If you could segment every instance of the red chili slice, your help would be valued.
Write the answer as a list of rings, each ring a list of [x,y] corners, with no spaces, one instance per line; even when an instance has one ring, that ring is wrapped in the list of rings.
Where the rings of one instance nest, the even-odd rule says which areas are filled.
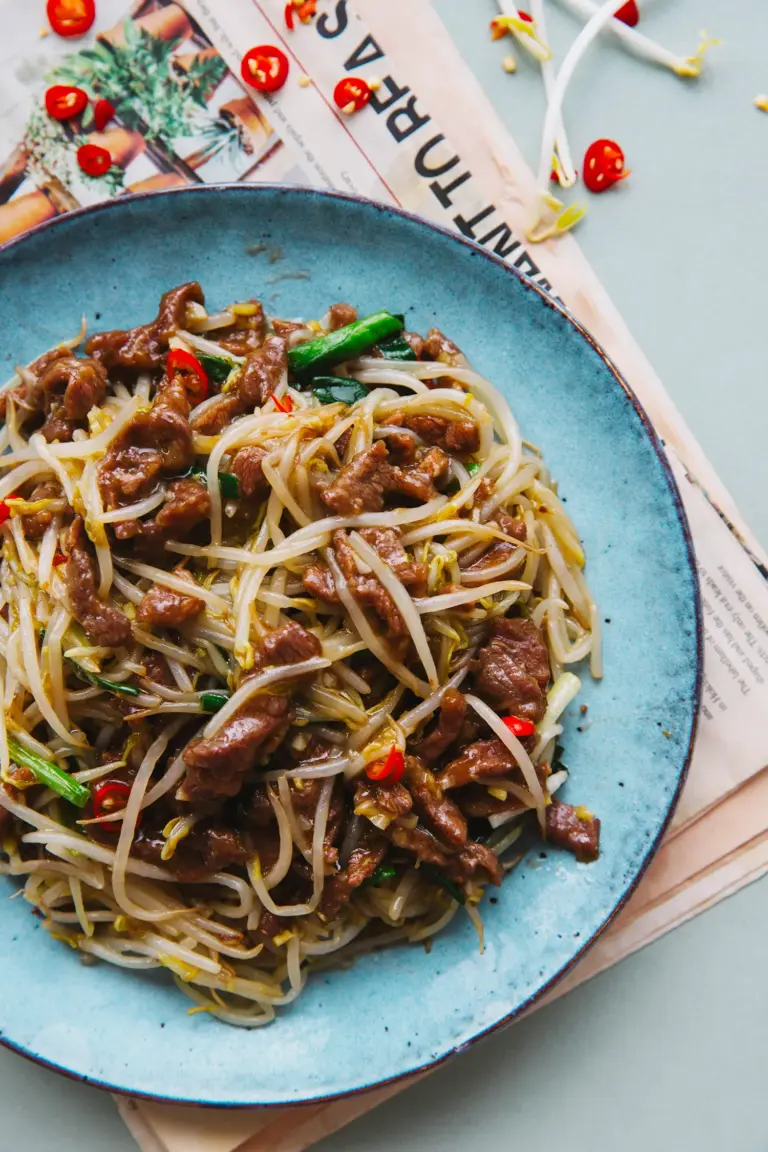
[[[294,19],[295,7],[292,0],[290,0],[286,5],[284,15],[286,25],[289,30],[294,30]]]
[[[104,175],[112,165],[112,158],[110,153],[106,148],[93,144],[85,144],[78,148],[77,155],[78,163],[83,172],[92,177],[99,177]]]
[[[316,0],[304,0],[297,10],[297,14],[301,22],[305,24],[309,24],[317,12],[317,4]]]
[[[348,77],[341,80],[336,86],[334,93],[334,100],[338,108],[344,111],[359,111],[367,105],[371,99],[372,91],[369,85],[364,79],[356,77]]]
[[[64,554],[60,552],[56,552],[52,560],[53,566],[59,566],[67,562],[68,557]]]
[[[103,817],[110,816],[126,807],[131,790],[129,784],[119,781],[106,781],[96,786],[93,790],[92,794],[94,817],[100,821]],[[119,834],[121,825],[119,821],[104,821],[99,825],[105,830]],[[137,827],[140,822],[140,816],[137,822]]]
[[[592,193],[599,193],[629,176],[630,170],[625,168],[624,153],[618,144],[608,139],[600,139],[591,144],[585,154],[583,168],[583,179],[586,186]]]
[[[56,120],[63,121],[80,114],[88,104],[88,97],[86,92],[78,87],[66,85],[55,85],[47,89],[45,96],[45,104],[47,113]]]
[[[614,13],[614,17],[629,26],[634,27],[638,24],[640,17],[638,6],[635,0],[629,0],[624,4]]]
[[[397,783],[403,775],[405,764],[404,753],[394,744],[385,759],[376,761],[367,766],[366,773],[369,779],[379,782]]]
[[[11,510],[8,504],[4,501],[0,501],[0,525],[4,524],[11,516]]]
[[[72,38],[83,36],[91,27],[95,19],[95,0],[48,0],[46,9],[49,22],[54,32],[63,37]]]
[[[201,362],[191,353],[183,349],[172,349],[168,354],[166,367],[169,378],[176,372],[181,372],[185,374],[185,387],[188,393],[192,404],[197,405],[207,398],[209,391],[209,381],[208,376]]]
[[[533,19],[531,15],[521,10],[518,10],[518,15],[520,19],[526,22],[533,23]]]
[[[282,50],[272,45],[262,45],[250,49],[244,56],[241,63],[241,75],[246,84],[261,92],[272,93],[282,88],[287,80],[289,69],[289,60]]]
[[[529,720],[513,716],[502,717],[503,722],[510,731],[517,737],[525,737],[535,734],[536,730],[535,724]]]
[[[293,412],[293,401],[289,394],[281,398],[277,397],[274,392],[270,392],[270,397],[273,401],[277,409],[285,414]]]
[[[115,114],[115,108],[109,100],[105,99],[99,99],[94,106],[94,124],[97,131],[101,132],[112,119]]]

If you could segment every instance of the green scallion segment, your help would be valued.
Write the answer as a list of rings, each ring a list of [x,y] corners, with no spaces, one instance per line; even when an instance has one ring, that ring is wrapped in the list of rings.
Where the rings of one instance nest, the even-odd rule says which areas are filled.
[[[236,366],[231,360],[220,356],[197,352],[197,358],[205,370],[211,380],[218,383],[222,383],[226,381]]]
[[[212,714],[217,712],[230,700],[230,696],[227,692],[215,691],[205,692],[201,693],[200,701],[203,712]]]
[[[218,477],[221,494],[225,499],[239,499],[239,486],[237,478],[234,474],[223,472],[219,472]],[[192,478],[194,478],[207,485],[207,470],[198,464],[192,466],[188,474]]]
[[[396,335],[386,340],[380,341],[377,346],[379,350],[386,359],[397,361],[415,361],[418,359],[413,349],[406,339],[400,335]]]
[[[455,900],[463,906],[466,902],[466,897],[460,888],[440,872],[433,865],[423,864],[422,870],[434,883],[441,887]]]
[[[31,770],[38,781],[75,806],[83,808],[90,798],[90,790],[69,775],[54,763],[43,758],[36,753],[28,749],[11,736],[8,736],[8,744],[11,759],[19,765]]]
[[[120,682],[114,682],[91,672],[71,658],[69,661],[76,675],[81,679],[90,684],[121,695],[132,697],[139,697],[140,689],[132,685]]]
[[[312,390],[314,395],[322,404],[341,403],[350,405],[368,396],[368,389],[358,381],[332,376],[317,376],[312,381]]]
[[[479,470],[482,465],[478,462],[474,461],[467,464],[466,467],[468,473],[470,477],[474,477]]]
[[[386,881],[396,877],[396,870],[394,866],[390,865],[381,865],[374,871],[370,877],[363,881],[363,886],[378,886]]]
[[[288,362],[290,370],[298,377],[303,377],[333,368],[337,364],[359,356],[384,340],[403,330],[403,319],[385,311],[381,311],[316,339],[288,350]]]

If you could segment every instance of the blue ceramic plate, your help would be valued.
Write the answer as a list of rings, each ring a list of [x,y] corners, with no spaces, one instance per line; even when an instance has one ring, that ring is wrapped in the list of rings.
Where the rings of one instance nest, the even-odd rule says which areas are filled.
[[[569,718],[564,739],[572,775],[565,791],[603,819],[602,859],[586,867],[559,850],[533,851],[506,881],[495,905],[485,902],[486,950],[481,956],[473,926],[461,916],[430,950],[399,948],[367,957],[348,970],[311,979],[305,994],[270,1027],[248,1033],[187,1012],[188,1005],[165,976],[137,975],[103,965],[86,969],[73,952],[50,939],[22,901],[2,901],[0,1034],[7,1045],[78,1078],[132,1094],[215,1105],[272,1105],[314,1100],[355,1092],[433,1065],[517,1015],[569,968],[626,900],[658,843],[683,781],[694,731],[700,683],[699,616],[690,540],[678,493],[643,411],[614,368],[568,315],[528,281],[473,245],[399,212],[354,199],[304,190],[239,186],[198,188],[114,202],[62,218],[0,251],[4,374],[76,331],[84,311],[91,328],[126,327],[152,318],[161,292],[184,280],[199,279],[212,306],[255,294],[280,316],[319,315],[336,299],[350,300],[364,313],[384,308],[407,313],[407,327],[423,332],[436,323],[465,350],[474,366],[506,394],[527,438],[542,448],[586,542],[589,579],[604,615],[606,679],[599,685],[584,677],[590,725],[580,732],[578,711]]]

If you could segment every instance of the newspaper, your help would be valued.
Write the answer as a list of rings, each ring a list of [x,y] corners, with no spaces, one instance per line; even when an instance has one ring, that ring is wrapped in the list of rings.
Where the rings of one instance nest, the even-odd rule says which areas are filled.
[[[690,777],[665,843],[628,907],[575,970],[553,993],[555,997],[768,870],[768,732],[760,722],[768,702],[768,560],[571,236],[531,248],[523,239],[533,191],[533,176],[427,0],[319,0],[317,20],[286,30],[283,0],[142,0],[128,9],[124,0],[100,0],[94,34],[73,45],[41,33],[38,15],[1,0],[7,14],[0,93],[0,242],[82,204],[130,192],[204,182],[241,181],[284,182],[348,190],[413,211],[476,241],[550,291],[608,351],[643,404],[666,447],[691,524],[699,566],[705,625],[705,690]],[[220,1115],[123,1100],[118,1106],[145,1152],[216,1152],[303,1149],[395,1091],[398,1087],[325,1106]],[[54,123],[41,112],[42,91],[54,82],[75,83],[113,100],[119,111],[104,132]],[[244,89],[238,78],[243,51],[257,43],[279,44],[291,61],[291,79],[281,91],[263,99]],[[351,73],[377,82],[369,108],[352,117],[338,113],[331,96],[338,79]],[[115,162],[107,180],[95,181],[80,174],[73,154],[85,138],[108,146]],[[739,757],[731,754],[731,732],[740,731]]]

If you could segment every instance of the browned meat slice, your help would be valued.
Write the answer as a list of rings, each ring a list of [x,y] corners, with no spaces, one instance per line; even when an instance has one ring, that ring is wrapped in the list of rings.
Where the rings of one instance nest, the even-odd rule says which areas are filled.
[[[250,497],[269,491],[269,484],[264,475],[262,466],[264,458],[269,454],[267,449],[256,445],[251,445],[243,448],[236,452],[230,466],[230,471],[237,477],[240,495],[246,497]]]
[[[372,829],[366,831],[357,847],[352,852],[346,867],[328,880],[325,885],[320,910],[321,917],[327,921],[332,921],[337,917],[341,909],[350,899],[354,891],[360,887],[364,881],[370,878],[382,862],[388,850],[389,846],[386,839]]]
[[[384,505],[384,495],[388,488],[389,466],[387,449],[383,441],[377,441],[372,448],[357,454],[350,463],[344,466],[330,485],[319,492],[324,502],[335,514],[346,516],[357,515],[365,511],[381,511]]]
[[[489,739],[477,741],[464,748],[459,756],[448,764],[439,777],[442,788],[447,789],[462,787],[473,781],[507,776],[515,769],[516,764],[510,753],[501,740],[494,737]]]
[[[475,689],[478,694],[499,713],[510,714],[539,723],[546,710],[545,692],[550,679],[548,652],[540,631],[530,620],[519,618],[499,618],[493,622],[490,639],[486,646],[480,649],[473,665]]]
[[[412,464],[416,458],[416,437],[407,432],[393,432],[385,438],[391,461],[398,465]]]
[[[407,342],[418,359],[422,359],[423,355],[425,340],[418,334],[405,331],[401,335]]]
[[[433,328],[428,331],[420,356],[421,360],[436,361],[454,366],[463,363],[463,356],[459,348],[438,329]]]
[[[258,301],[253,299],[247,302],[255,310],[249,315],[237,315],[234,325],[224,329],[216,330],[214,337],[217,343],[236,356],[246,356],[258,348],[264,340],[265,328],[265,318],[262,304]]]
[[[77,421],[84,420],[92,407],[103,403],[107,390],[107,372],[101,364],[91,359],[79,359],[73,355],[63,355],[52,362],[39,376],[35,385],[31,385],[27,392],[27,400],[32,403],[39,397],[54,394],[63,395],[63,414],[68,420]]]
[[[191,530],[210,516],[210,499],[207,488],[193,479],[180,479],[171,482],[168,487],[166,501],[152,519],[123,521],[115,525],[115,536],[120,539],[140,538],[150,546],[160,545],[169,539],[183,539]]]
[[[190,282],[169,291],[162,296],[157,317],[152,323],[129,330],[116,330],[94,334],[86,344],[86,351],[107,368],[120,367],[142,371],[160,368],[171,337],[186,326],[187,305],[191,303],[204,304],[204,295],[198,282]]]
[[[453,874],[459,881],[464,882],[475,877],[478,870],[484,870],[490,882],[497,886],[501,885],[503,877],[503,869],[497,856],[488,846],[470,840],[460,851],[448,870],[449,874]]]
[[[356,308],[346,303],[340,302],[331,306],[329,310],[329,330],[334,331],[353,323],[358,319],[358,314]]]
[[[352,594],[357,601],[373,610],[386,625],[388,637],[396,639],[406,635],[405,623],[391,596],[375,576],[361,574],[357,568],[356,555],[348,541],[346,530],[340,529],[333,533],[333,546],[341,570]]]
[[[401,783],[389,784],[365,780],[359,780],[356,786],[354,801],[355,814],[369,817],[376,810],[394,818],[398,818],[408,814],[412,810],[413,800],[410,793]]]
[[[303,575],[303,583],[305,588],[310,595],[327,603],[339,603],[339,599],[330,569],[325,564],[312,564],[305,569]]]
[[[215,435],[221,432],[232,420],[243,414],[243,406],[239,396],[235,393],[228,393],[217,398],[216,402],[201,412],[194,415],[191,421],[191,426],[194,431],[203,435]]]
[[[295,622],[291,621],[277,629],[266,637],[257,658],[259,667],[266,667],[274,665],[289,665],[305,661],[322,654],[322,645],[316,636]]]
[[[136,619],[141,623],[164,628],[175,628],[198,615],[205,608],[205,602],[194,595],[195,581],[182,570],[177,570],[174,574],[190,583],[190,594],[184,594],[172,589],[157,584],[144,595],[136,610]]]
[[[417,810],[424,820],[443,841],[454,847],[460,847],[467,842],[467,824],[458,806],[445,795],[439,781],[420,759],[414,756],[406,756],[406,780],[414,800]]]
[[[226,796],[235,796],[240,790],[246,776],[254,769],[259,759],[273,751],[281,741],[294,716],[289,696],[260,695],[253,698],[210,739],[197,739],[190,742],[183,753],[187,771],[180,790],[179,798],[195,803]]]
[[[360,530],[360,535],[370,544],[393,571],[404,586],[413,588],[413,595],[425,595],[428,572],[427,565],[416,561],[408,554],[402,544],[400,530],[393,528],[365,528]]]
[[[546,809],[546,838],[557,846],[571,851],[580,862],[591,862],[599,858],[600,820],[584,809],[553,799]]]
[[[490,795],[487,788],[481,785],[470,784],[462,788],[456,797],[460,805],[463,813],[470,818],[483,818],[504,813],[526,810],[526,806],[510,793],[504,801]]]
[[[420,826],[409,828],[393,823],[387,830],[387,835],[396,846],[413,854],[420,862],[441,867],[447,867],[451,858],[449,851],[443,847],[432,833]]]
[[[273,321],[273,327],[275,334],[287,340],[295,333],[306,329],[306,325],[301,322],[275,318]]]
[[[236,384],[237,392],[244,406],[244,410],[265,404],[271,392],[274,392],[287,372],[286,343],[282,338],[270,335],[259,349],[248,356],[241,368]]]
[[[142,662],[144,666],[146,678],[156,683],[169,687],[175,687],[175,683],[166,659],[161,653],[146,649],[142,655]]]
[[[480,444],[480,436],[478,426],[473,420],[461,418],[456,420],[422,413],[396,413],[389,422],[412,430],[426,443],[440,448],[449,453],[460,455],[470,455],[478,451]]]
[[[125,615],[112,605],[101,600],[97,594],[97,571],[95,561],[86,549],[85,536],[82,520],[78,516],[73,523],[69,535],[69,555],[66,566],[65,579],[72,612],[94,644],[115,647],[128,643],[131,638],[131,625]]]
[[[255,934],[257,938],[265,943],[272,942],[278,936],[288,927],[290,927],[290,923],[289,918],[279,917],[267,910],[263,910]]]
[[[481,573],[487,568],[500,563],[507,559],[515,552],[517,545],[504,540],[497,540],[485,551],[479,557],[473,550],[459,559],[459,568],[469,573]],[[509,536],[522,543],[526,541],[526,528],[524,522],[516,519],[502,512],[496,514],[496,521],[489,521],[489,525],[496,525]]]
[[[150,493],[160,475],[174,475],[187,469],[193,462],[192,432],[188,420],[189,402],[186,390],[179,379],[164,379],[159,386],[152,408],[148,411],[137,413],[113,441],[99,469],[99,485],[107,506],[113,508],[132,502]]]
[[[49,506],[36,512],[28,514],[22,517],[22,523],[25,535],[29,539],[40,539],[50,524],[55,513]],[[35,486],[28,497],[29,502],[35,502],[43,500],[62,500],[63,492],[58,481],[47,480]]]
[[[454,688],[447,688],[442,696],[439,715],[437,724],[430,733],[415,745],[415,750],[419,757],[427,762],[439,759],[459,736],[463,726],[467,710],[466,702],[463,694]],[[441,775],[440,780],[444,787],[444,779]]]
[[[424,502],[437,496],[436,481],[444,481],[449,471],[449,460],[441,449],[433,448],[418,456],[412,465],[401,467],[390,463],[386,444],[380,439],[369,449],[357,454],[349,464],[345,465],[330,484],[320,490],[321,499],[336,515],[351,516],[367,511],[382,511],[386,495],[399,494]]]
[[[246,822],[255,828],[264,828],[275,822],[274,810],[267,794],[266,786],[262,784],[257,784],[245,805]]]
[[[463,729],[467,711],[464,695],[457,688],[449,687],[444,691],[440,704],[440,710],[437,723],[431,732],[417,744],[418,756],[427,761],[437,759],[442,756],[454,741],[458,739]]]
[[[244,864],[254,855],[254,849],[248,840],[235,830],[217,823],[207,823],[195,827],[191,833],[179,842],[173,856],[167,861],[162,860],[162,853],[166,839],[159,833],[139,829],[132,845],[132,855],[148,862],[169,868],[182,882],[202,882],[213,874],[235,864]]]

